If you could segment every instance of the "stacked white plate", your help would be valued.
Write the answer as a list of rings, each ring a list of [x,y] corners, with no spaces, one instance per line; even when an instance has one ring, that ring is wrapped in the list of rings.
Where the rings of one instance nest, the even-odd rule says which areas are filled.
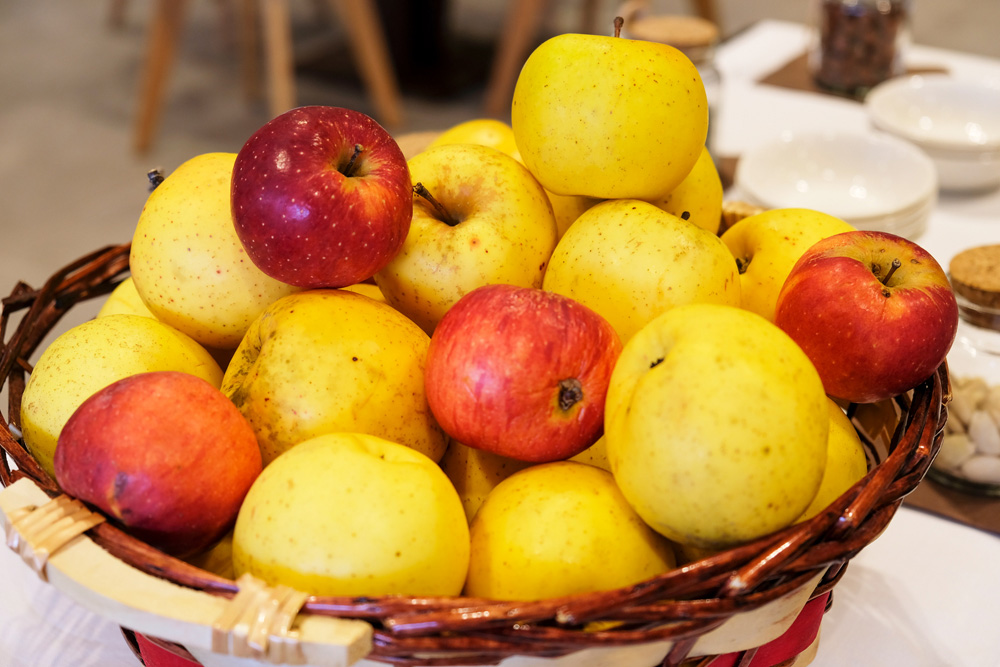
[[[870,119],[875,127],[912,142],[925,152],[934,162],[938,171],[940,187],[944,190],[962,192],[990,189],[1000,186],[1000,81],[975,81],[956,79],[942,73],[892,79],[876,86],[866,96],[865,103]]]
[[[735,183],[740,197],[765,208],[806,208],[820,211],[842,219],[858,229],[885,231],[913,239],[923,232],[937,199],[938,184],[935,164],[919,149],[910,143],[882,133],[857,133],[835,132],[789,133],[750,149],[740,158],[735,175]]]

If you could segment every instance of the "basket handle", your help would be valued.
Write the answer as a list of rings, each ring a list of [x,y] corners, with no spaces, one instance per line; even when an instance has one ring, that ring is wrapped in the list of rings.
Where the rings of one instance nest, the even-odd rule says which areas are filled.
[[[298,613],[308,596],[284,587],[269,587],[254,579],[240,579],[241,590],[232,598],[188,589],[143,572],[119,560],[93,542],[84,531],[102,519],[65,495],[52,500],[34,481],[24,477],[0,491],[0,525],[8,543],[48,583],[84,607],[126,628],[184,646],[202,661],[214,654],[248,658],[251,664],[318,664],[347,667],[372,652],[373,627],[364,621]],[[52,540],[52,534],[61,534],[58,540]]]

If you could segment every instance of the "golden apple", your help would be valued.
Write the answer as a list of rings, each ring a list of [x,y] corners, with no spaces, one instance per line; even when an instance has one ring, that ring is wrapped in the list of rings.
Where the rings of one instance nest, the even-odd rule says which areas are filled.
[[[266,466],[283,452],[305,440],[330,432],[356,432],[372,434],[411,447],[437,461],[446,449],[446,437],[429,411],[424,386],[424,365],[430,338],[415,324],[389,306],[345,289],[309,290],[285,297],[272,304],[252,323],[226,371],[222,388],[254,428]]]
[[[87,398],[112,383],[135,374],[153,371],[182,371],[201,378],[219,388],[223,375],[219,366],[209,353],[193,339],[170,326],[150,317],[130,314],[113,314],[84,322],[63,333],[45,348],[28,379],[23,393],[20,415],[25,444],[32,455],[49,475],[54,476],[53,458],[59,435],[69,418]]]
[[[447,129],[432,140],[427,148],[441,145],[458,144],[473,144],[491,147],[513,157],[517,157],[517,148],[512,129],[508,124],[498,119],[486,118],[477,118],[462,122]]]
[[[130,275],[118,285],[109,295],[97,313],[97,317],[115,314],[132,314],[155,318],[153,314],[142,300],[135,286],[133,279]]]
[[[208,347],[231,350],[237,346],[250,324],[269,303],[299,289],[268,277],[249,260],[236,233],[230,210],[230,184],[236,153],[208,153],[191,158],[172,173],[151,193],[143,209],[134,233],[130,257],[130,266],[136,289],[151,312],[160,320],[177,328]]]
[[[673,541],[710,549],[742,543],[793,523],[817,494],[825,467],[829,424],[827,400],[819,375],[802,350],[783,331],[760,316],[740,308],[710,304],[691,304],[677,307],[654,319],[626,344],[612,377],[607,400],[605,436],[611,470],[622,492],[646,523]]]
[[[415,197],[410,229],[401,251],[374,278],[388,303],[430,333],[447,310],[465,294],[480,286],[495,283],[538,288],[557,239],[557,230],[551,207],[543,189],[529,172],[515,159],[495,149],[473,144],[450,144],[430,148],[408,161],[412,179],[426,188],[435,203],[422,196]]]
[[[456,125],[440,134],[431,142],[430,146],[464,143],[483,145],[496,149],[522,162],[511,126],[502,121],[494,119],[474,119]],[[592,198],[572,195],[558,195],[546,190],[546,194],[552,206],[558,229],[558,236],[561,237],[565,230],[579,215],[600,200]]]
[[[342,288],[342,289],[366,296],[380,302],[385,303],[386,301],[384,296],[378,286],[370,283],[360,283]]]
[[[522,160],[547,190],[560,195],[582,195],[604,199],[629,198],[652,200],[663,196],[678,186],[695,165],[707,138],[708,108],[705,89],[696,67],[681,51],[664,44],[598,35],[562,34],[547,40],[531,53],[519,74],[513,95],[511,123]]]
[[[719,173],[707,148],[703,147],[700,156],[692,169],[682,182],[671,191],[666,197],[652,201],[653,204],[714,234],[718,233],[720,227],[723,198],[723,187]]]
[[[471,522],[486,497],[499,483],[517,471],[527,468],[533,464],[486,451],[473,448],[452,440],[440,462],[441,468],[452,483],[461,498],[467,519]]]
[[[649,203],[636,200],[609,200],[596,205],[580,216],[559,242],[550,260],[543,284],[544,289],[568,296],[593,309],[610,322],[625,343],[642,327],[665,310],[687,303],[716,303],[736,306],[740,304],[740,283],[736,264],[731,254],[718,237]]]
[[[582,463],[562,461],[534,466],[513,474],[498,485],[482,504],[471,525],[471,555],[465,592],[468,596],[501,599],[530,600],[618,588],[639,582],[675,567],[675,556],[669,543],[649,528],[632,509],[608,472]]]
[[[839,405],[833,399],[828,399],[830,426],[825,471],[820,487],[814,499],[799,518],[800,521],[815,516],[868,473],[868,464],[865,449],[853,425]]]
[[[572,457],[569,460],[587,464],[597,467],[610,472],[610,464],[608,460],[607,453],[606,439],[603,435],[593,445]]]
[[[742,219],[724,232],[720,237],[736,259],[739,267],[742,298],[742,307],[773,321],[778,295],[793,266],[809,247],[823,238],[854,229],[850,224],[836,217],[812,209],[784,208],[768,210]]]
[[[234,569],[237,575],[248,572],[272,585],[282,584],[314,595],[341,596],[383,595],[432,596],[457,595],[462,589],[469,561],[469,530],[460,500],[450,482],[433,461],[410,448],[368,434],[334,433],[307,440],[275,459],[255,481],[245,499],[236,521],[232,549]]]

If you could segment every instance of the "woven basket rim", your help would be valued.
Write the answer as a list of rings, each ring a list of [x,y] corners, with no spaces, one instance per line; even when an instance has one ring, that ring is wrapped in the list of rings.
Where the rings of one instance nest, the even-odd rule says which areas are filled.
[[[537,601],[501,601],[459,597],[309,597],[303,612],[368,621],[375,626],[373,653],[368,658],[403,665],[493,664],[514,655],[552,657],[587,648],[668,640],[674,644],[663,665],[680,665],[698,638],[737,613],[758,608],[823,575],[812,596],[827,592],[839,581],[849,560],[882,532],[904,498],[923,479],[940,445],[952,393],[946,364],[909,393],[889,400],[898,419],[889,442],[881,444],[854,419],[871,458],[870,472],[830,506],[809,520],[625,588]],[[129,242],[96,250],[56,272],[39,290],[19,282],[4,300],[0,324],[0,387],[8,386],[8,403],[0,434],[0,485],[7,486],[23,476],[31,479],[50,495],[61,493],[55,483],[32,458],[7,423],[19,427],[20,397],[31,366],[28,360],[64,314],[81,301],[109,293],[128,273]],[[106,522],[88,531],[93,540],[117,558],[146,572],[190,588],[231,598],[239,588],[236,583],[165,554]],[[596,621],[614,622],[618,626],[595,631],[588,625]],[[24,314],[8,337],[8,327],[17,312]]]

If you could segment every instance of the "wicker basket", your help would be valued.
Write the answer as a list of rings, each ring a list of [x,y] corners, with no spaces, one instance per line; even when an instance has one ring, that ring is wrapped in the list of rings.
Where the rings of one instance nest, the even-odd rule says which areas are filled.
[[[806,602],[828,592],[843,574],[849,560],[883,531],[903,499],[921,481],[940,445],[951,391],[945,366],[906,395],[877,405],[853,406],[849,412],[868,450],[871,472],[816,517],[741,546],[695,562],[628,588],[532,602],[503,602],[464,598],[328,598],[303,596],[296,625],[305,617],[347,619],[368,629],[362,652],[373,662],[406,665],[553,664],[708,666],[715,654],[740,650],[739,666],[748,664],[758,646],[783,632]],[[28,453],[19,439],[19,404],[32,356],[61,316],[80,301],[108,293],[128,272],[129,245],[123,244],[90,254],[55,274],[40,290],[19,283],[2,303],[0,372],[8,390],[7,418],[0,430],[0,480],[5,488],[25,477],[51,497],[59,496],[59,489]],[[226,604],[241,586],[157,551],[105,521],[89,528],[79,539],[90,540],[124,565]],[[182,655],[185,635],[176,633],[162,642]],[[44,563],[37,570],[56,584],[63,580],[57,571],[46,572]],[[572,655],[572,662],[543,660]],[[295,631],[281,640],[294,643]],[[139,620],[132,627],[147,634]]]

